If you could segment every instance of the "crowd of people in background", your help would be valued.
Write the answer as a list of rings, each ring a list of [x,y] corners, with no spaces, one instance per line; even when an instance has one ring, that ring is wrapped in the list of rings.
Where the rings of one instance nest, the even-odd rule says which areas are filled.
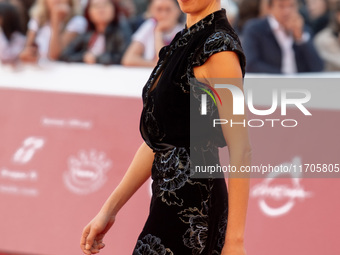
[[[42,60],[72,62],[80,62],[91,64],[138,66],[152,67],[156,65],[159,50],[170,43],[174,36],[185,27],[185,18],[176,0],[0,0],[0,60],[3,65],[15,65],[19,63],[28,63],[35,64]],[[247,59],[247,72],[288,74],[306,72],[340,71],[340,0],[221,0],[222,8],[226,9],[229,21],[240,37]]]

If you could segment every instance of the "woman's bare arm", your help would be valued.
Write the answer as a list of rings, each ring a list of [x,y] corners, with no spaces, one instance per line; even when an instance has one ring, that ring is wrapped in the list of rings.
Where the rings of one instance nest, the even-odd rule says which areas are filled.
[[[26,36],[26,46],[32,46],[34,43],[36,35],[36,32],[32,30],[28,30]]]
[[[226,243],[228,243],[224,249],[222,254],[228,254],[237,251],[237,254],[245,254],[243,245],[247,210],[249,194],[249,174],[244,174],[237,179],[234,175],[229,175],[228,182],[228,196],[229,200],[228,217],[228,223],[226,235]],[[229,51],[224,51],[212,55],[203,65],[194,69],[196,78],[204,78],[205,80],[212,81],[212,78],[224,78],[229,81],[228,84],[232,84],[238,87],[243,91],[242,71],[241,70],[238,57],[236,53]],[[249,166],[251,163],[251,148],[247,126],[237,125],[232,126],[228,125],[222,125],[222,129],[227,145],[228,145],[230,165],[235,167],[239,170],[241,166]],[[218,101],[219,118],[235,122],[243,122],[247,123],[246,115],[233,115],[233,100],[231,92],[226,89],[215,89],[221,98],[223,107]],[[214,87],[215,84],[209,84]]]
[[[121,208],[140,187],[151,175],[151,171],[152,165],[154,158],[154,153],[150,147],[149,147],[144,141],[137,151],[129,167],[122,180],[106,201],[102,208],[102,210],[112,215],[116,215]]]
[[[150,147],[144,142],[143,142],[137,151],[127,171],[119,184],[107,199],[97,215],[87,224],[83,230],[80,242],[80,247],[84,254],[94,254],[98,253],[100,249],[104,248],[105,245],[103,241],[105,235],[115,222],[115,218],[121,208],[151,175],[151,170],[154,157],[154,153]]]
[[[51,11],[51,15],[50,19],[51,25],[51,39],[50,37],[48,56],[51,60],[57,60],[64,49],[70,42],[78,36],[78,33],[70,31],[65,30],[64,25],[68,23],[67,18],[71,12],[71,7],[67,4],[55,3]]]
[[[62,31],[60,27],[60,24],[52,24],[52,29],[49,47],[48,55],[49,59],[53,60],[57,60],[62,52],[68,44],[78,36],[78,33],[74,32],[66,31]]]
[[[122,65],[126,66],[130,66],[149,67],[154,67],[157,63],[156,59],[151,61],[143,58],[144,48],[143,44],[137,41],[132,41],[125,53],[122,59]]]
[[[36,32],[32,30],[28,30],[26,36],[26,43],[24,48],[20,54],[19,57],[21,61],[26,62],[37,62],[38,58],[38,50],[34,45],[35,40],[36,36]]]

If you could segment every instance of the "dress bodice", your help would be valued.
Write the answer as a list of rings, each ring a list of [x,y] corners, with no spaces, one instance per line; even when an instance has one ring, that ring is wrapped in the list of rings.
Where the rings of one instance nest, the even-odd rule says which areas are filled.
[[[209,57],[215,53],[223,51],[233,51],[238,54],[243,75],[245,74],[245,57],[238,37],[229,23],[227,18],[225,9],[221,9],[208,15],[190,27],[185,27],[179,32],[175,36],[169,45],[163,47],[159,53],[159,59],[142,91],[143,104],[143,108],[140,121],[140,130],[142,137],[147,144],[152,148],[154,152],[159,151],[167,150],[174,147],[184,147],[190,150],[190,95],[192,88],[191,81],[194,76],[193,68],[204,64]],[[211,136],[214,143],[220,147],[227,146],[220,129],[219,131]],[[216,108],[210,117],[215,117],[219,115]]]

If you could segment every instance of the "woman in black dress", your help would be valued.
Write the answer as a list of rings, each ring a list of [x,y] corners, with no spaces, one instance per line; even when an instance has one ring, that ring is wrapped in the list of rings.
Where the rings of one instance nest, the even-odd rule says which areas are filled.
[[[112,225],[119,210],[145,181],[151,176],[153,180],[150,212],[143,229],[138,237],[132,255],[157,255],[193,255],[200,254],[245,255],[244,235],[249,188],[249,178],[228,178],[228,190],[224,178],[192,178],[190,149],[199,152],[203,161],[218,163],[218,147],[229,146],[229,164],[236,167],[250,165],[251,157],[251,148],[246,127],[229,127],[225,125],[220,129],[220,133],[202,137],[200,145],[190,146],[190,96],[193,92],[190,78],[237,78],[242,81],[245,73],[245,58],[238,38],[227,19],[225,9],[221,9],[219,0],[178,0],[182,11],[188,14],[185,28],[179,32],[168,46],[163,47],[159,53],[159,60],[143,90],[143,109],[140,121],[140,131],[144,141],[138,150],[124,178],[107,200],[95,218],[84,228],[81,240],[81,248],[85,254],[97,253],[104,247],[103,238]],[[217,104],[217,115],[210,115],[211,118],[231,119],[235,122],[241,122],[246,119],[245,115],[232,115],[232,95],[224,90],[216,89],[224,105]],[[242,90],[242,82],[234,84]]]

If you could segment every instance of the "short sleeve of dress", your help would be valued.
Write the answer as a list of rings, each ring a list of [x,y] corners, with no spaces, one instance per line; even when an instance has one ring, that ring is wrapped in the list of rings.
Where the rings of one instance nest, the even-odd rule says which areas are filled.
[[[241,44],[238,39],[236,39],[228,33],[224,31],[217,31],[210,35],[205,41],[203,45],[199,51],[195,54],[193,66],[200,66],[204,64],[210,56],[216,53],[224,51],[234,51],[238,56],[240,61],[240,65],[242,70],[243,76],[245,75],[245,70],[246,60]]]
[[[238,38],[234,33],[222,30],[218,30],[220,31],[215,31],[207,36],[205,40],[199,45],[197,50],[193,57],[193,63],[192,67],[199,66],[203,65],[213,54],[218,53],[224,51],[231,51],[235,52],[238,56],[240,65],[242,72],[243,78],[245,74],[245,65],[246,61],[244,53]],[[226,141],[224,137],[222,129],[220,125],[215,128],[213,128],[211,124],[213,119],[219,119],[218,111],[217,107],[214,106],[213,101],[210,101],[210,105],[208,102],[208,108],[210,113],[207,117],[208,122],[200,123],[201,127],[197,129],[199,134],[200,132],[210,134],[205,136],[206,135],[200,136],[208,138],[217,146],[222,148],[227,145]],[[202,92],[196,92],[198,96]],[[195,98],[200,98],[199,96]],[[200,99],[197,101],[200,102]]]

